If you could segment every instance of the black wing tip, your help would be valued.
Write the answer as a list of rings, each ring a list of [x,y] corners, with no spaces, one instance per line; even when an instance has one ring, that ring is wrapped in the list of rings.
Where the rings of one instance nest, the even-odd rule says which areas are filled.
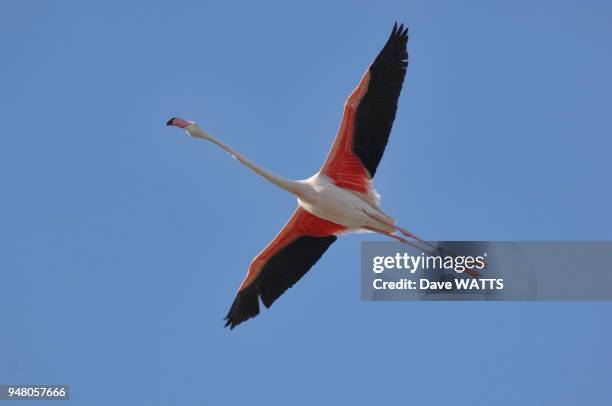
[[[406,40],[407,42],[409,27],[404,25],[402,22],[398,27],[398,23],[397,20],[394,24],[391,34],[389,38],[388,43],[391,42],[398,40]]]
[[[398,26],[398,22],[395,22],[391,33],[387,41],[374,61],[373,65],[378,65],[377,62],[383,63],[385,59],[397,60],[397,55],[402,64],[407,61],[408,56],[407,52],[408,32],[408,27],[404,28],[404,24],[402,23]]]
[[[238,292],[224,320],[226,321],[224,327],[229,327],[231,331],[237,326],[243,322],[258,315],[259,313],[259,293],[255,282],[247,287]]]
[[[394,24],[392,32],[393,33],[399,36],[400,35],[404,35],[409,31],[409,27],[404,25],[404,23],[400,23],[398,27],[398,21],[395,21]]]

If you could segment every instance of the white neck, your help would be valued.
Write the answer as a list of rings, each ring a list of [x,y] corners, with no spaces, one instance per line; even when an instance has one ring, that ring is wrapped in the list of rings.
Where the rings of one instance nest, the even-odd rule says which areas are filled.
[[[244,165],[269,181],[281,188],[297,196],[299,195],[303,185],[299,182],[285,178],[268,171],[248,160],[247,158],[224,143],[211,135],[194,123],[192,123],[185,129],[193,137],[207,140],[217,145],[226,151]]]

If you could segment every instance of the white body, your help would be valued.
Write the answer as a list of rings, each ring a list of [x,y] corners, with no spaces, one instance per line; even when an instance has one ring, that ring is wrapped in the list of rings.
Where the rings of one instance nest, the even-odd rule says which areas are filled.
[[[329,221],[345,226],[351,231],[356,231],[368,227],[394,232],[393,228],[376,219],[376,217],[384,219],[388,223],[393,223],[393,219],[383,213],[378,206],[378,197],[373,190],[368,194],[362,194],[336,186],[326,175],[318,173],[310,178],[298,182],[303,185],[303,189],[298,196],[298,204],[308,212]]]

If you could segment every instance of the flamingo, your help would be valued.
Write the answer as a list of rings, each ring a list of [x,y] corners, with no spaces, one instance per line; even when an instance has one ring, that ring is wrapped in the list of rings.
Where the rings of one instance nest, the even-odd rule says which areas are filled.
[[[395,24],[386,43],[346,101],[340,126],[332,147],[321,169],[312,177],[302,180],[289,180],[257,165],[203,129],[195,122],[173,117],[166,123],[185,130],[192,137],[210,141],[226,151],[245,166],[277,186],[296,196],[298,205],[291,218],[269,245],[254,258],[227,314],[225,327],[232,329],[241,323],[258,315],[260,311],[259,300],[268,308],[288,289],[304,276],[340,235],[356,231],[376,232],[414,246],[415,241],[408,241],[405,237],[428,244],[415,235],[397,225],[392,217],[384,213],[380,207],[380,197],[371,183],[385,150],[396,114],[400,94],[408,65],[407,57],[408,28]]]

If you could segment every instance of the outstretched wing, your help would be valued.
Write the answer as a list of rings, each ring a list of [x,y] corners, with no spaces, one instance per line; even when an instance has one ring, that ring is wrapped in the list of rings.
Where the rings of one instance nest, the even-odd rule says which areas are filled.
[[[399,98],[407,68],[407,52],[408,30],[403,24],[398,27],[396,23],[390,36],[384,47],[365,73],[357,88],[353,91],[346,102],[340,127],[332,148],[320,172],[330,177],[339,186],[359,192],[368,192],[370,180],[374,176],[385,149],[396,113]]]
[[[345,227],[320,218],[299,207],[289,221],[267,247],[253,259],[246,276],[240,287],[226,318],[226,325],[232,329],[239,324],[259,314],[259,297],[267,308],[289,288],[293,286],[319,259],[329,247],[337,239],[336,234],[343,231]]]

